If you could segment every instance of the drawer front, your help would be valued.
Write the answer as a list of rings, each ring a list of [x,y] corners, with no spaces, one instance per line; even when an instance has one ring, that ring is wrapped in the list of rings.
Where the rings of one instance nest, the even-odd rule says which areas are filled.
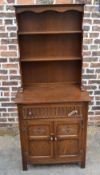
[[[23,106],[22,113],[23,111],[23,118],[26,119],[41,118],[51,118],[66,117],[75,117],[79,116],[79,118],[82,114],[82,104],[80,103],[67,103],[69,104],[65,103],[67,104],[54,104],[50,105],[52,104],[44,105],[32,105],[28,106],[28,105]]]

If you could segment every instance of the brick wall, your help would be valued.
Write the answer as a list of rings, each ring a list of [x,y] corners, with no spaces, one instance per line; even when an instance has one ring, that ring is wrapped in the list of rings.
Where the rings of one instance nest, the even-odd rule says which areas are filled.
[[[84,27],[83,51],[83,82],[92,98],[92,100],[89,107],[89,122],[95,123],[96,124],[100,124],[100,13],[98,10],[98,0],[84,0],[86,1],[76,0],[0,0],[0,125],[4,126],[10,124],[10,125],[15,124],[17,124],[17,109],[15,103],[14,105],[14,100],[17,89],[20,85],[19,61],[18,56],[18,49],[17,40],[16,29],[17,31],[15,15],[13,4],[17,4],[17,3],[21,4],[38,3],[38,4],[42,2],[47,3],[47,2],[51,3],[54,1],[54,3],[69,3],[71,2],[76,3],[80,3],[84,2],[86,3],[85,10],[83,27]]]

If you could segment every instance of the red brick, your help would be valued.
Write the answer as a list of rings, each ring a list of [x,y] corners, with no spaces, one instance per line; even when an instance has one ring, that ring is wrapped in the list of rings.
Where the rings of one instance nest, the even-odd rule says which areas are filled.
[[[4,81],[3,80],[2,85],[7,86],[17,86],[18,84],[18,82],[16,81]],[[1,98],[0,100],[2,101]],[[4,99],[5,101],[5,98]]]
[[[95,19],[97,20],[93,20],[93,24],[100,24],[100,19]]]
[[[3,74],[7,74],[7,70],[3,70],[5,69],[1,70],[0,71],[0,75]],[[0,89],[1,89],[1,88],[0,87]],[[3,90],[4,90],[4,89],[3,88]]]
[[[72,3],[74,1],[72,0],[56,0],[56,3],[59,4],[65,4]]]
[[[92,30],[97,32],[98,31],[99,33],[100,29],[100,26],[94,26],[93,25]]]
[[[88,33],[84,32],[86,33],[83,33],[83,38],[88,38]]]
[[[6,63],[7,61],[7,59],[5,58],[0,58],[0,63]]]
[[[100,96],[96,96],[96,98],[95,96],[96,100],[100,100]]]
[[[94,117],[89,117],[91,121],[92,120],[100,120],[100,116],[98,116],[96,116]],[[94,113],[97,114],[98,115],[98,114],[99,113],[99,114],[100,115],[100,113],[100,112],[97,112]]]
[[[1,0],[0,1],[0,12],[4,10],[4,6],[2,5],[1,4]]]
[[[6,122],[8,120],[5,118],[0,118],[0,122]]]
[[[5,31],[5,27],[4,26],[0,26],[0,32]]]
[[[12,91],[17,91],[18,89],[18,87],[12,87]]]
[[[33,4],[33,0],[17,0],[17,4],[30,4],[28,3]]]
[[[18,64],[4,64],[3,63],[2,68],[6,69],[5,68],[9,69],[13,68],[11,69],[16,68],[18,68]]]
[[[4,108],[0,108],[0,112],[6,112],[6,109]]]
[[[92,45],[89,47],[93,50],[98,50],[98,45]]]
[[[17,50],[17,46],[13,45],[9,45],[9,50]]]
[[[7,38],[8,37],[8,33],[0,33],[0,38]]]
[[[8,3],[13,3],[11,4],[15,3],[15,0],[7,0]]]
[[[10,70],[9,74],[17,74],[17,71],[15,70]]]
[[[9,13],[5,12],[7,13],[3,12],[1,14],[0,12],[0,17],[5,18],[3,17],[10,18],[14,18],[15,17],[15,13]]]
[[[1,39],[1,44],[17,44],[17,39]]]
[[[15,118],[8,118],[8,121],[11,122],[15,122]]]
[[[17,112],[17,108],[8,108],[8,112]]]
[[[84,63],[83,61],[83,68],[88,68],[89,66],[89,64],[88,63]]]
[[[20,76],[12,76],[14,75],[10,76],[10,80],[20,80]]]
[[[1,18],[0,20],[0,25],[4,24],[3,23],[3,20]]]
[[[92,24],[92,20],[90,19],[84,19],[83,22],[85,24]]]
[[[96,77],[99,79],[100,79],[100,74]]]
[[[17,117],[18,115],[17,111],[16,113],[14,112],[15,113],[11,113],[12,118],[13,117]]]
[[[14,11],[14,7],[11,5],[6,5],[6,10],[9,11]]]
[[[92,43],[92,39],[88,38],[90,39],[83,39],[83,43],[86,44],[91,44]]]
[[[100,51],[93,51],[92,54],[92,56],[100,56]]]
[[[4,52],[1,52],[1,56],[7,57],[11,57],[14,56],[12,57],[17,56],[17,52],[5,51],[7,52],[2,51]]]
[[[11,92],[11,96],[13,97],[14,96],[15,98],[16,92]]]
[[[10,103],[2,103],[2,107],[16,107],[16,104],[12,103],[8,102]]]
[[[0,80],[8,80],[8,76],[0,76]]]
[[[10,98],[0,98],[0,102],[6,102],[7,101],[8,103],[9,99]]]
[[[4,96],[6,97],[7,95],[9,98],[10,94],[9,92],[4,92]]]
[[[98,7],[92,6],[85,6],[85,11],[90,11],[95,12],[96,11],[97,13]]]
[[[14,37],[17,38],[17,33],[12,33],[14,32],[10,33],[10,37]]]
[[[90,33],[90,38],[98,38],[99,34],[100,33]]]
[[[19,63],[19,58],[9,58],[9,62],[12,62],[10,63],[15,62]]]
[[[94,43],[96,44],[100,44],[100,39],[95,39]]]
[[[5,24],[10,25],[12,25],[13,21],[12,19],[5,19]]]
[[[0,5],[3,5],[4,0],[0,0]]]
[[[96,111],[95,114],[97,115],[100,115],[100,113],[100,111]],[[99,116],[99,120],[100,118],[100,116]]]
[[[90,56],[91,55],[91,51],[83,51],[83,56]]]
[[[17,30],[16,26],[11,27],[13,26],[9,26],[8,25],[7,30],[13,32],[11,31],[16,31]]]
[[[91,0],[75,0],[76,3],[81,3],[90,4],[91,2]]]
[[[5,45],[1,45],[0,48],[0,50],[7,50],[7,46]]]

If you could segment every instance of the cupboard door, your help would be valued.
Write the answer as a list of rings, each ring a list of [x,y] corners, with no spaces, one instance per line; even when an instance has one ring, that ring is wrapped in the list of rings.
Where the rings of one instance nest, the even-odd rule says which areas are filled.
[[[37,159],[41,160],[45,158],[52,158],[53,154],[53,146],[52,129],[52,122],[48,122],[44,121],[45,122],[40,122],[36,121],[38,122],[33,122],[33,124],[30,124],[28,127],[28,136],[29,142],[27,143],[29,143],[28,147],[29,157],[32,159]]]
[[[63,121],[58,122],[60,121],[55,122],[54,126],[55,130],[55,144],[54,142],[55,146],[55,153],[56,157],[61,158],[74,157],[78,157],[80,156],[81,148],[81,125],[80,121],[76,120],[78,121],[71,122]]]

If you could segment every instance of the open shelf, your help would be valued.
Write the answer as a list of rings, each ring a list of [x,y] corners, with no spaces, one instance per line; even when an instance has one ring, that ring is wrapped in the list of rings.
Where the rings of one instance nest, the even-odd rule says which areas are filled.
[[[35,31],[39,32],[46,31],[44,32],[53,31],[62,31],[63,28],[63,31],[77,31],[82,30],[82,19],[83,15],[82,12],[76,11],[78,10],[71,10],[67,11],[58,13],[59,12],[53,11],[48,11],[41,13],[30,12],[28,11],[18,14],[18,20],[19,32],[35,32]]]
[[[26,57],[23,58],[25,59],[21,58],[21,62],[28,62],[41,61],[67,61],[71,60],[69,61],[73,60],[71,61],[76,60],[82,60],[82,57],[61,57],[63,58],[59,57],[55,58],[57,57],[50,57],[46,58],[42,57],[39,57],[35,59],[36,58],[26,58],[28,57],[24,58]]]
[[[18,32],[18,35],[49,35],[47,34],[53,35],[58,34],[56,35],[63,34],[73,34],[82,33],[82,30],[79,30],[75,31],[44,31],[36,32],[38,31],[30,32]]]
[[[41,35],[43,36],[37,35],[23,35],[19,37],[20,53],[21,60],[22,59],[26,59],[32,60],[30,59],[39,60],[44,60],[48,59],[46,60],[51,59],[51,60],[56,59],[54,60],[61,58],[65,60],[68,58],[77,58],[81,57],[81,46],[82,48],[81,41],[82,40],[81,37],[82,36],[79,32],[78,34],[73,34],[65,35],[67,34],[61,35]]]
[[[77,60],[69,61],[64,61],[60,60],[62,61],[57,61],[35,62],[21,62],[22,74],[23,85],[24,87],[28,85],[30,85],[34,83],[50,83],[59,82],[63,82],[70,83],[68,82],[78,83],[79,85],[81,78],[81,66],[82,62],[80,60],[76,61]]]

